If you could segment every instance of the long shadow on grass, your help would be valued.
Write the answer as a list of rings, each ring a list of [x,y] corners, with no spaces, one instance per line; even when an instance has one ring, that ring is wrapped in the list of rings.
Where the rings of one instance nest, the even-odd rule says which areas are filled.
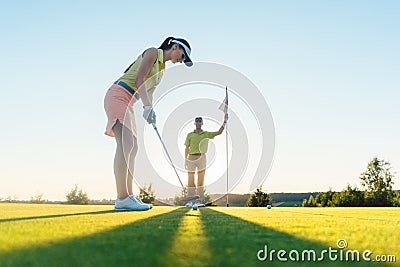
[[[216,211],[212,209],[205,208],[201,210],[201,218],[205,229],[205,233],[208,240],[208,246],[212,256],[210,262],[209,266],[222,266],[226,267],[233,266],[314,266],[389,266],[396,266],[388,264],[365,262],[360,254],[360,262],[349,262],[337,260],[336,262],[330,261],[328,254],[325,254],[325,261],[322,262],[312,261],[295,262],[290,260],[288,255],[291,250],[298,250],[300,259],[303,250],[316,250],[317,259],[321,256],[321,251],[329,248],[321,243],[301,239],[297,237],[265,227]],[[272,262],[268,259],[264,261],[258,260],[257,255],[258,251],[264,249],[265,245],[269,246],[267,250],[269,255],[271,250],[276,250]],[[278,261],[277,254],[278,250],[286,250],[285,256],[289,260],[286,262]],[[332,247],[332,249],[337,249],[337,247]],[[264,256],[264,252],[260,256]],[[308,256],[305,254],[307,260]],[[345,260],[345,253],[343,257]]]
[[[180,208],[170,212],[155,216],[110,230],[83,237],[58,242],[50,245],[21,250],[0,254],[0,266],[39,266],[43,267],[50,266],[72,266],[76,267],[85,266],[93,266],[98,267],[105,266],[109,267],[116,266],[120,267],[125,266],[162,266],[161,258],[168,251],[179,224],[187,209],[185,208]]]
[[[65,213],[67,214],[53,214],[49,215],[37,216],[24,217],[14,218],[0,219],[0,223],[5,222],[21,221],[26,220],[30,220],[45,219],[63,217],[77,216],[84,215],[91,215],[102,214],[113,213],[118,212],[110,209],[109,209],[107,210],[97,211],[87,212]]]

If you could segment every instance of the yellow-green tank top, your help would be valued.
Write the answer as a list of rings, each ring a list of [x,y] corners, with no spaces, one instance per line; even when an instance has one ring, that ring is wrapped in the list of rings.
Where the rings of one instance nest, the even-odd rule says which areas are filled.
[[[153,65],[149,73],[145,78],[145,84],[147,91],[153,88],[159,84],[165,70],[165,64],[163,61],[163,50],[158,48],[158,56],[156,61]],[[142,53],[132,64],[130,67],[118,80],[123,82],[130,86],[137,93],[137,88],[135,83],[138,72],[142,62]]]

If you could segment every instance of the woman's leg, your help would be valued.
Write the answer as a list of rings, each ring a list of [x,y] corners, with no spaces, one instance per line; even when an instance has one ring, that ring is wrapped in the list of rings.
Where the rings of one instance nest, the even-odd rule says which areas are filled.
[[[132,150],[134,142],[129,130],[124,126],[117,120],[116,124],[112,127],[115,134],[115,137],[117,145],[114,161],[114,171],[116,183],[117,192],[117,196],[119,199],[123,199],[129,196],[127,185],[128,167],[127,161],[130,157],[129,156]]]
[[[137,142],[137,138],[133,136],[133,147],[131,153],[130,152],[129,162],[128,166],[129,166],[127,182],[127,187],[128,193],[129,195],[133,195],[133,187],[132,189],[133,183],[133,177],[134,173],[135,159],[137,154],[138,148]]]

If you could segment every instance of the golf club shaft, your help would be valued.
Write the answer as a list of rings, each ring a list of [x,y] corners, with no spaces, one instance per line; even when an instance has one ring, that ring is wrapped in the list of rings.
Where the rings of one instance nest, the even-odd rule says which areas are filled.
[[[157,134],[160,141],[161,142],[165,152],[173,168],[180,183],[183,189],[185,190],[185,188],[181,180],[174,164],[173,163],[171,158],[165,145],[163,141],[155,124],[156,123],[152,123],[152,125]]]

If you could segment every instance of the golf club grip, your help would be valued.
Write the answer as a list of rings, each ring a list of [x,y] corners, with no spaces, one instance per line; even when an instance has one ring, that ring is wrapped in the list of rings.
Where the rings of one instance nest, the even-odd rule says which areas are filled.
[[[168,158],[174,170],[181,185],[184,190],[185,188],[180,178],[175,166],[172,161],[172,160],[164,143],[155,124],[156,123],[152,123],[152,125],[161,143]]]

